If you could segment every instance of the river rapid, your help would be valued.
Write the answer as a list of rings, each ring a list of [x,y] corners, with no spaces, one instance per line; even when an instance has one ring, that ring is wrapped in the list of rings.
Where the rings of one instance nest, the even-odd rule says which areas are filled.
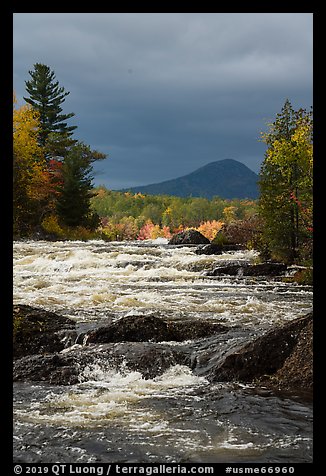
[[[194,374],[188,366],[173,365],[161,375],[151,379],[144,379],[140,372],[128,370],[122,363],[119,369],[101,365],[100,361],[84,369],[79,384],[67,386],[22,382],[14,383],[14,458],[16,462],[70,463],[117,462],[153,463],[192,462],[200,463],[241,462],[312,463],[312,403],[301,395],[278,394],[237,383],[209,383],[204,376]],[[258,259],[255,251],[230,252],[220,255],[196,255],[196,247],[170,246],[165,239],[137,242],[71,241],[67,242],[25,241],[14,242],[14,303],[34,306],[57,312],[74,320],[80,333],[126,316],[151,315],[175,321],[192,319],[216,322],[235,328],[234,335],[220,341],[221,348],[227,348],[239,340],[251,339],[275,327],[305,314],[312,309],[312,287],[258,277],[228,276],[206,276],[207,272],[224,263],[253,263]],[[202,339],[198,345],[209,345],[209,339]]]

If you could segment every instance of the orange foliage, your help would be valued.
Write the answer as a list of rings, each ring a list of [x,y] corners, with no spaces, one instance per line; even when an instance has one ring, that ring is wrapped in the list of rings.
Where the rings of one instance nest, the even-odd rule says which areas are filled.
[[[213,221],[208,221],[201,223],[199,227],[195,229],[203,234],[203,235],[211,241],[215,238],[216,234],[220,231],[224,223],[222,221],[212,220]]]
[[[154,225],[151,220],[148,220],[143,226],[140,230],[137,239],[138,240],[156,239],[160,237],[169,238],[167,239],[171,238],[171,235],[169,227],[165,226],[162,228],[158,225]]]

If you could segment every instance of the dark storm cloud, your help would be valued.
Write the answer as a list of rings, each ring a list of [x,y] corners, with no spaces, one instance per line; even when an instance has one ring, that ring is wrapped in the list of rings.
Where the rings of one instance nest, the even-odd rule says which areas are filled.
[[[24,83],[35,62],[46,63],[54,70],[59,81],[70,93],[65,102],[65,111],[75,111],[74,124],[78,125],[76,136],[97,149],[108,154],[110,158],[98,164],[96,182],[115,188],[161,181],[187,173],[211,161],[229,157],[241,161],[257,172],[263,158],[264,145],[258,141],[260,133],[280,110],[286,98],[290,99],[295,108],[304,107],[309,108],[312,103],[312,13],[230,13],[111,13],[75,14],[16,13],[14,17],[14,86],[19,99],[25,94]]]

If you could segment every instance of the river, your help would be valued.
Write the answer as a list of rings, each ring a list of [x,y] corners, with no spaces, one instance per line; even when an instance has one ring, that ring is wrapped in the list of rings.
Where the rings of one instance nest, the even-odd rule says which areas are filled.
[[[275,462],[312,462],[312,402],[301,395],[276,394],[258,391],[254,386],[235,383],[211,383],[203,376],[194,374],[188,366],[174,364],[162,374],[152,379],[144,379],[140,371],[130,371],[122,363],[120,368],[103,367],[100,361],[86,368],[78,384],[67,386],[20,382],[14,384],[14,458],[16,462],[72,463],[111,462],[165,463],[180,462]],[[238,329],[233,339],[259,335],[278,325],[306,314],[312,307],[312,288],[275,279],[237,276],[206,276],[207,272],[219,265],[232,262],[256,262],[258,254],[254,251],[229,252],[221,255],[196,255],[195,247],[169,246],[164,238],[153,241],[123,242],[81,241],[20,241],[14,243],[14,303],[40,307],[57,312],[74,320],[80,333],[126,316],[151,315],[176,321],[193,319],[217,322]],[[230,341],[221,341],[221,346],[230,346]]]

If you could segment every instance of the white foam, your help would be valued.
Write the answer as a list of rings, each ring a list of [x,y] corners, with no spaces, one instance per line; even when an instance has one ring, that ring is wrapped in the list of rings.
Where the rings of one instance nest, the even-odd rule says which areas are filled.
[[[27,412],[18,411],[19,416],[25,420],[35,422],[48,421],[54,424],[64,424],[83,426],[92,426],[101,423],[105,420],[113,420],[117,423],[121,421],[129,425],[148,424],[153,432],[152,423],[160,422],[160,432],[166,425],[163,419],[153,410],[137,407],[138,403],[149,398],[176,398],[183,393],[185,388],[192,388],[207,384],[206,378],[194,376],[188,367],[179,365],[169,368],[164,374],[153,379],[144,379],[141,373],[136,371],[128,371],[123,364],[119,371],[112,369],[105,369],[99,362],[85,368],[80,378],[80,383],[72,387],[70,391],[57,395],[50,392],[43,402],[35,402]]]
[[[253,262],[258,254],[254,251],[241,251],[219,255],[197,255],[192,247],[166,247],[164,239],[145,242],[107,243],[103,241],[75,242],[14,242],[14,303],[42,306],[53,310],[80,309],[80,314],[75,316],[77,321],[84,321],[83,309],[88,312],[87,319],[96,318],[100,312],[124,313],[145,312],[173,312],[177,318],[183,313],[214,319],[221,319],[232,324],[236,322],[255,325],[262,316],[267,316],[271,323],[295,317],[308,307],[305,301],[310,304],[312,292],[310,288],[300,288],[279,282],[273,289],[270,284],[259,281],[252,284],[230,277],[205,277],[205,270],[212,269],[217,265],[234,260],[244,262]],[[288,296],[293,300],[289,309]],[[296,296],[301,297],[296,303]]]

